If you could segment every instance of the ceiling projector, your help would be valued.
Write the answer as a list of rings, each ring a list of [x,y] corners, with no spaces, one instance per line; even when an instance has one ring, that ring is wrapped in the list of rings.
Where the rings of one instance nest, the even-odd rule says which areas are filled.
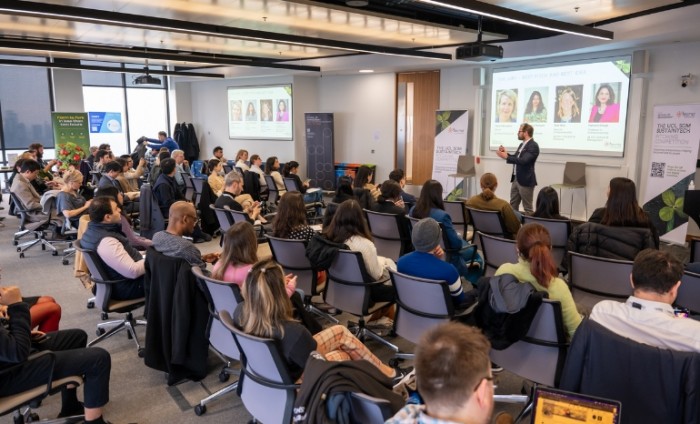
[[[503,48],[500,46],[482,43],[473,43],[471,44],[466,44],[457,48],[455,52],[455,58],[461,60],[481,62],[484,61],[493,61],[503,58]]]
[[[148,74],[144,74],[134,78],[133,83],[135,85],[161,85],[162,83],[161,79],[159,78],[154,77]]]

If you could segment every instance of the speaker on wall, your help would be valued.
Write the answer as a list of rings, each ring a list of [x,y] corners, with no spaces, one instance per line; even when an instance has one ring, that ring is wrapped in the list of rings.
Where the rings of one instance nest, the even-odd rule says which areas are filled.
[[[631,70],[632,75],[640,74],[644,74],[649,72],[649,55],[647,50],[637,50],[632,53]]]

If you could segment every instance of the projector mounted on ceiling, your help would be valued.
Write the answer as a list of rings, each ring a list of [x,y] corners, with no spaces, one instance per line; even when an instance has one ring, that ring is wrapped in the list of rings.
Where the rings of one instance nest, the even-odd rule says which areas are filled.
[[[152,76],[148,73],[148,69],[146,67],[146,74],[138,76],[134,78],[133,83],[135,85],[161,85],[162,83],[161,79]]]
[[[457,48],[455,52],[455,59],[480,62],[487,61],[493,61],[503,58],[503,48],[500,46],[487,44],[479,42],[466,44]]]

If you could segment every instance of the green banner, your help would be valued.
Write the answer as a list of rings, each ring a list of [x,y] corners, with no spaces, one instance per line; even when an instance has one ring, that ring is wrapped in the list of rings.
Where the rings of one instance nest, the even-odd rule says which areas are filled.
[[[72,165],[78,169],[81,159],[85,158],[90,146],[88,113],[74,113],[52,112],[52,123],[54,138],[56,149],[56,157],[61,163],[60,168],[65,169]]]

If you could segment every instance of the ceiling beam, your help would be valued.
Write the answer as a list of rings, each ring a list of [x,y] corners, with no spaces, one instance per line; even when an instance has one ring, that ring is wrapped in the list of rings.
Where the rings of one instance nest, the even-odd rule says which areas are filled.
[[[207,24],[195,22],[91,9],[53,4],[47,4],[14,0],[3,0],[0,4],[0,13],[15,15],[67,20],[72,21],[171,32],[200,35],[222,38],[228,38],[294,45],[298,45],[349,51],[387,55],[403,56],[447,60],[452,60],[452,55],[448,54],[375,45],[272,32]]]

